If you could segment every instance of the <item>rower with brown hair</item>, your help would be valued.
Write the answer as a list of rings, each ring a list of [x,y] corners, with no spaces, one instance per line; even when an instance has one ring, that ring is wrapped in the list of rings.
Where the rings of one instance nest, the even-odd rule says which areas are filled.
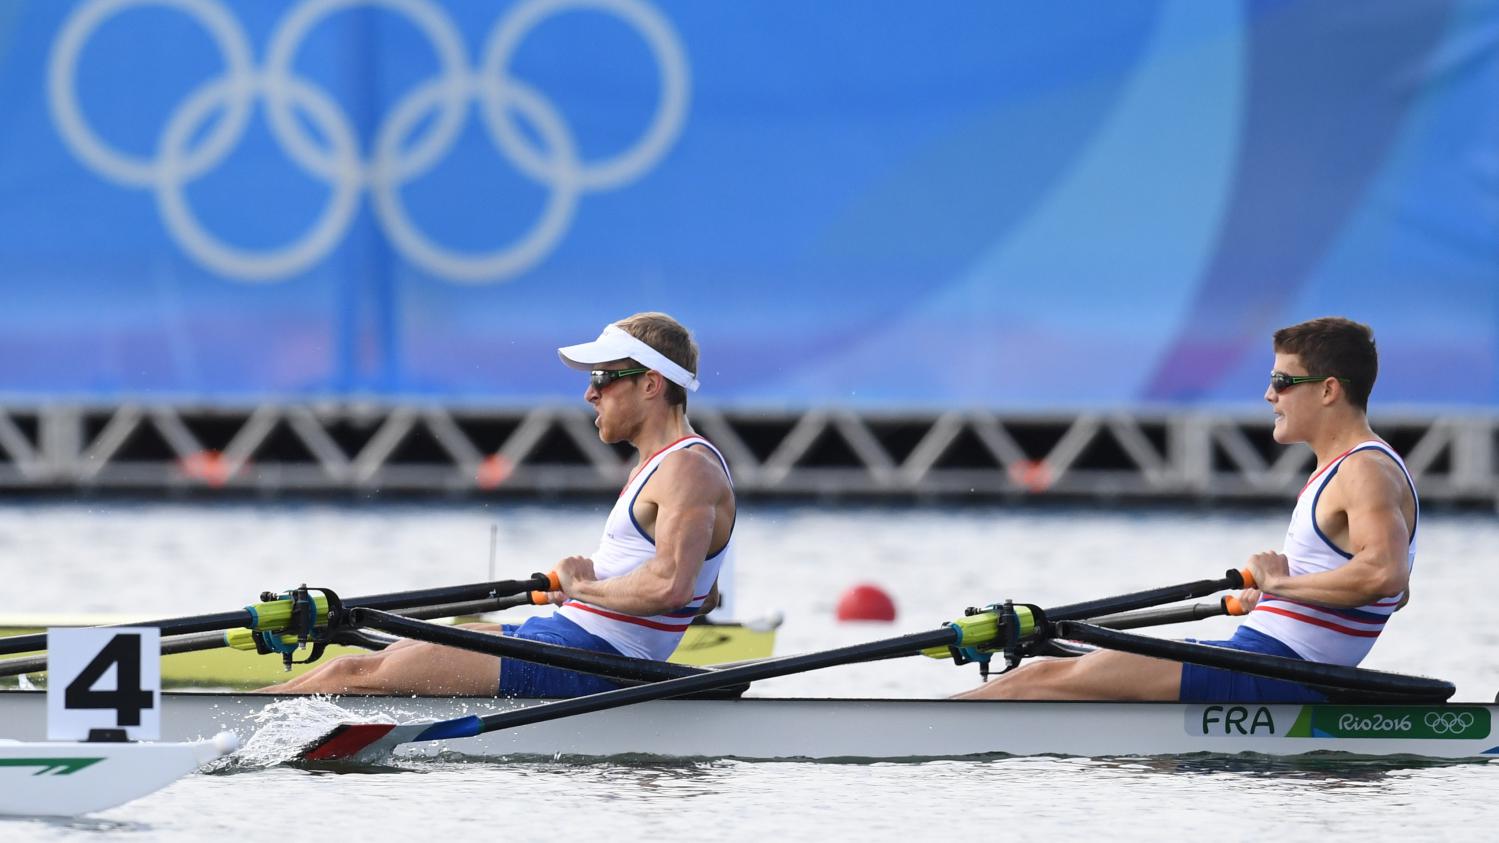
[[[687,394],[697,389],[698,348],[687,329],[665,313],[640,313],[606,327],[596,340],[558,349],[563,364],[590,373],[584,399],[594,408],[600,437],[605,443],[629,442],[639,459],[608,517],[597,549],[589,556],[570,556],[555,565],[562,605],[553,615],[533,618],[518,626],[478,625],[484,631],[645,659],[667,660],[694,616],[711,610],[716,599],[718,572],[731,557],[736,505],[727,463],[716,449],[693,430],[685,414]],[[502,695],[532,697],[569,697],[615,688],[610,680],[553,667],[409,640],[372,654],[344,656],[266,692]]]
[[[1314,451],[1317,466],[1298,498],[1282,550],[1252,554],[1246,565],[1263,594],[1231,640],[1202,643],[1317,662],[1354,666],[1366,656],[1391,614],[1405,604],[1416,550],[1415,538],[1419,506],[1415,486],[1400,457],[1372,431],[1367,418],[1367,402],[1379,370],[1373,332],[1364,324],[1329,316],[1286,327],[1274,333],[1274,365],[1264,397],[1274,411],[1273,439],[1280,444],[1305,443]],[[1176,700],[1187,702],[1306,702],[1324,698],[1318,690],[1284,681],[1103,649],[1080,658],[1033,662],[962,695],[969,698]]]

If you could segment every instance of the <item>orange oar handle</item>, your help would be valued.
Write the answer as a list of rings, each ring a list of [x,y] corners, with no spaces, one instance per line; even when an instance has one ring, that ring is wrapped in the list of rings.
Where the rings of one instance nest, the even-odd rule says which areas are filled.
[[[1247,614],[1247,611],[1237,596],[1229,595],[1222,598],[1222,604],[1225,614],[1231,616],[1239,616]]]
[[[549,592],[554,592],[561,591],[560,580],[555,570],[549,572],[545,575],[549,585],[549,591],[534,590],[530,592],[530,598],[533,605],[546,605],[551,603],[551,597]]]
[[[1239,572],[1243,582],[1242,588],[1257,588],[1256,581],[1250,568],[1246,567]]]

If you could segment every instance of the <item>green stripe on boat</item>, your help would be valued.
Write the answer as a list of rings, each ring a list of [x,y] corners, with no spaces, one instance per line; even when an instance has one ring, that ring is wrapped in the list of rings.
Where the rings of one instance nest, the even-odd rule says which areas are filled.
[[[102,757],[56,757],[52,758],[20,758],[8,759],[0,758],[0,767],[42,767],[35,775],[70,775],[104,760]]]

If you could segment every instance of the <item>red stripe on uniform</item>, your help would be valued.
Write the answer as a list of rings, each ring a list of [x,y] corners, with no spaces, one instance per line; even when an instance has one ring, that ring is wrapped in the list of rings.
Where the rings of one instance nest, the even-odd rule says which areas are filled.
[[[1356,637],[1377,638],[1381,631],[1358,630],[1343,626],[1324,619],[1309,616],[1279,608],[1259,605],[1254,610],[1269,612],[1328,629],[1337,632]]]
[[[677,625],[666,624],[640,617],[616,613],[596,607],[574,601],[570,601],[563,605],[599,615],[614,620],[633,624],[666,632],[682,632],[689,626],[690,622]]]
[[[1370,625],[1382,625],[1386,623],[1391,615],[1364,611],[1363,608],[1357,609],[1339,609],[1307,603],[1279,596],[1267,596],[1262,599],[1261,606],[1266,602],[1283,602],[1342,618],[1348,621]],[[1358,614],[1373,615],[1374,618],[1357,617]]]

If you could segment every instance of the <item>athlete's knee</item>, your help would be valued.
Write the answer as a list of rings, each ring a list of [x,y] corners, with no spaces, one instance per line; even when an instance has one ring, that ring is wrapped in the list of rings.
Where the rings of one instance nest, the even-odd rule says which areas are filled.
[[[1011,672],[995,678],[973,690],[960,695],[964,698],[985,699],[1033,699],[1046,697],[1068,668],[1068,664],[1061,660],[1044,660],[1030,662]]]
[[[1030,666],[1031,670],[1026,677],[1027,682],[1037,687],[1056,688],[1073,682],[1078,676],[1086,674],[1087,665],[1082,658],[1056,658],[1033,662]]]
[[[1075,658],[1059,658],[1033,662],[1021,671],[1016,672],[1014,686],[1009,693],[1012,698],[1040,700],[1051,699],[1070,699],[1088,695],[1087,691],[1092,675],[1096,673],[1097,665],[1091,663],[1087,657]]]
[[[327,663],[321,675],[331,680],[346,680],[359,677],[368,677],[379,673],[389,660],[385,653],[353,654],[339,657]]]

